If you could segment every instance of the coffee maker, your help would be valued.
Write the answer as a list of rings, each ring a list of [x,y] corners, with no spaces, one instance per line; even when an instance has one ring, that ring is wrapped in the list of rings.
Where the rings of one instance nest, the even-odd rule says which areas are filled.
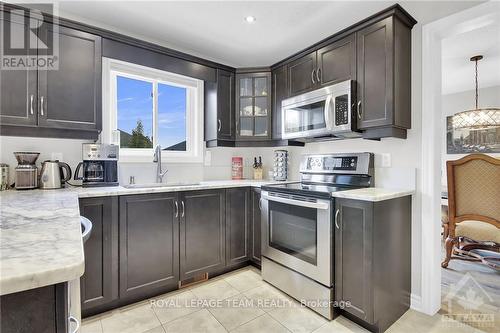
[[[15,169],[15,188],[18,190],[30,189],[34,189],[38,187],[38,169],[36,165],[36,161],[40,153],[36,152],[14,152],[15,157],[18,163],[17,167]]]
[[[118,186],[118,168],[117,164],[119,156],[119,148],[117,145],[107,144],[88,144],[86,143],[82,145],[82,156],[83,162],[79,163],[75,171],[74,180],[82,180],[82,186],[85,187],[108,186]],[[82,176],[80,176],[80,169],[82,169]]]

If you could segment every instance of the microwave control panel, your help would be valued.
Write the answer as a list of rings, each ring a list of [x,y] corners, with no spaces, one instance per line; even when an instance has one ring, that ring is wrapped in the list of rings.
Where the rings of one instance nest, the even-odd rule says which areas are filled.
[[[349,122],[349,107],[348,103],[349,103],[347,94],[339,96],[335,96],[335,126],[339,126],[348,124]]]

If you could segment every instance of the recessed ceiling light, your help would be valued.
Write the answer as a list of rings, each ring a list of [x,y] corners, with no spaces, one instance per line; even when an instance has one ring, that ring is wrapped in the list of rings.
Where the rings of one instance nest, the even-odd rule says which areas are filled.
[[[253,16],[247,16],[246,18],[245,16],[245,21],[248,23],[252,23],[256,21],[256,18]]]

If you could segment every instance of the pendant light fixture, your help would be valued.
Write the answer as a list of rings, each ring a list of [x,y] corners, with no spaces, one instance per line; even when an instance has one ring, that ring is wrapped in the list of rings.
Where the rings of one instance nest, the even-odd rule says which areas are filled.
[[[471,57],[469,60],[475,62],[475,109],[463,111],[455,114],[452,120],[452,125],[454,129],[463,129],[476,130],[500,127],[500,108],[496,107],[488,108],[478,108],[478,62],[484,57],[481,55]]]

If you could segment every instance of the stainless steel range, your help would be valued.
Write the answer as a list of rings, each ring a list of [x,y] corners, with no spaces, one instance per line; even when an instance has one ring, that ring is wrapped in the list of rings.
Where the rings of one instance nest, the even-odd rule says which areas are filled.
[[[336,215],[333,211],[335,204],[331,193],[358,188],[374,186],[373,169],[373,153],[343,153],[341,154],[309,155],[303,156],[300,168],[300,182],[285,184],[263,186],[261,194],[262,220],[262,275],[265,280],[297,299],[329,319],[333,319],[334,255],[334,229]]]

